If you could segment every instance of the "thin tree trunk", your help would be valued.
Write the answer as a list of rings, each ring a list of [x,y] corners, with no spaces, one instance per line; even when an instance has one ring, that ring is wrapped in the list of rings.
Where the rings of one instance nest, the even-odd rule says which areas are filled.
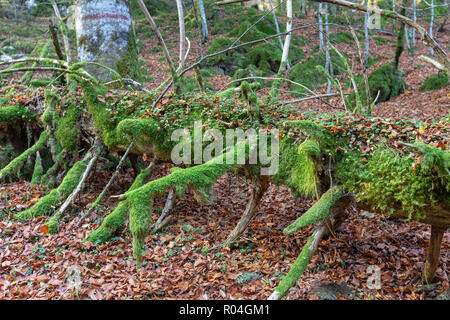
[[[325,3],[325,9],[324,7],[325,15],[325,25],[326,45],[326,59],[325,70],[332,76],[331,70],[331,66],[329,46],[330,40],[329,42],[329,37],[328,16],[328,5],[329,4]],[[331,93],[331,81],[328,77],[327,80],[327,94]]]
[[[429,32],[430,37],[433,38],[433,31],[434,13],[434,0],[431,0],[431,8],[430,6],[431,14],[431,18]],[[433,57],[434,54],[434,52],[433,48],[430,48],[430,53]],[[450,73],[449,71],[449,75],[450,77]]]
[[[369,51],[369,36],[368,31],[369,13],[367,12],[365,12],[364,17],[364,25],[365,43],[365,47],[364,64],[367,68],[368,65]],[[368,5],[368,0],[365,0],[365,4],[364,4],[367,11]]]
[[[185,67],[184,66],[185,62],[186,42],[185,28],[184,21],[184,17],[182,1],[180,0],[176,0],[177,8],[178,12],[179,28],[180,49],[179,54],[180,63],[177,69],[177,72]]]
[[[322,17],[323,5],[320,1],[319,5],[318,14],[319,32],[319,50],[323,50],[324,46],[323,31],[323,21]]]
[[[205,11],[204,4],[203,0],[198,0],[199,4],[199,8],[202,24],[202,34],[203,38],[202,40],[204,43],[207,39],[208,35],[208,29],[206,15]]]
[[[293,18],[292,11],[292,0],[287,0],[286,4],[287,18],[287,23],[286,30],[287,34],[285,40],[279,69],[276,77],[281,77],[284,72],[285,72],[286,68],[287,60],[289,52],[290,44],[292,33],[292,22]],[[278,97],[278,90],[281,85],[281,81],[274,81],[271,92],[270,93],[271,97]]]
[[[278,38],[281,50],[283,50],[283,43],[281,38],[279,25],[278,22],[275,11],[274,9],[272,0],[269,0],[270,8],[271,9],[274,20],[274,22],[276,27],[276,31],[278,35]],[[290,65],[288,59],[287,61],[287,67],[288,71],[290,69]]]

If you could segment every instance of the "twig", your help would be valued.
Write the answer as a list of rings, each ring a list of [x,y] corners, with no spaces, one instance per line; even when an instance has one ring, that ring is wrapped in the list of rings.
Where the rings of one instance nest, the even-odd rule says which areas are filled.
[[[85,214],[80,218],[75,227],[78,228],[81,224],[84,219],[96,208],[98,204],[106,193],[114,180],[118,174],[129,152],[133,146],[134,142],[131,142],[118,164],[114,173],[102,191],[93,204]]]
[[[163,227],[163,223],[166,224],[170,219],[170,214],[168,217],[167,215],[169,214],[173,206],[174,198],[174,193],[173,189],[170,189],[165,205],[162,211],[161,215],[155,224],[152,229],[152,233],[156,233],[157,232]],[[167,221],[166,223],[165,220],[167,220]],[[167,217],[167,219],[166,219],[166,215]]]

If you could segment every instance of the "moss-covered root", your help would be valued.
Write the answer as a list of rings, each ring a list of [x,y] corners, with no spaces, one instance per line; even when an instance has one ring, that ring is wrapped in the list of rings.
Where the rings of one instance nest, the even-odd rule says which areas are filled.
[[[77,195],[81,190],[84,184],[84,183],[88,176],[102,150],[102,146],[98,141],[94,148],[87,152],[83,160],[82,161],[90,160],[89,161],[79,181],[74,189],[54,215],[50,218],[46,224],[49,228],[49,232],[52,234],[57,233],[60,219],[63,213],[70,205],[75,199]]]
[[[331,208],[342,195],[343,191],[343,188],[338,186],[334,186],[324,193],[318,201],[305,213],[297,219],[291,224],[282,231],[286,234],[290,234],[297,231],[302,228],[309,225],[315,224],[319,221],[324,219],[328,217],[331,212]]]
[[[296,260],[287,274],[269,297],[268,300],[277,300],[282,298],[292,286],[294,286],[303,273],[307,266],[310,260],[317,248],[320,241],[326,232],[327,228],[327,224],[325,223],[319,227],[315,231],[310,237]]]
[[[130,229],[133,236],[133,253],[137,261],[136,268],[140,267],[145,236],[148,234],[152,215],[151,213],[153,198],[156,194],[162,194],[170,189],[174,189],[179,197],[181,196],[187,188],[195,188],[204,198],[208,198],[208,190],[226,171],[232,169],[234,165],[225,164],[226,160],[236,156],[235,148],[226,153],[215,158],[201,165],[196,166],[183,169],[181,168],[173,168],[171,174],[156,180],[150,182],[135,190],[126,192],[120,199],[126,199],[130,211],[129,212]]]
[[[101,244],[109,240],[121,226],[123,226],[125,222],[128,215],[128,208],[127,201],[121,201],[118,205],[109,215],[105,217],[100,227],[99,227],[89,235],[88,239],[91,243],[96,244]],[[153,169],[147,168],[140,173],[136,178],[129,191],[135,190],[143,185]]]
[[[39,184],[41,180],[41,178],[43,174],[43,170],[42,161],[39,151],[36,152],[36,157],[34,169],[31,181],[31,184]]]
[[[37,142],[31,147],[26,150],[21,154],[14,159],[6,166],[0,170],[0,180],[7,178],[11,179],[15,177],[19,176],[20,171],[27,160],[27,159],[37,151],[44,147],[44,145],[47,139],[47,132],[43,131],[40,136]]]
[[[260,119],[260,109],[259,109],[257,97],[253,90],[252,90],[251,86],[247,81],[243,81],[240,86],[240,93],[239,98],[244,102],[247,104],[247,108],[249,116],[252,121],[259,121]]]
[[[49,194],[45,196],[32,207],[24,211],[17,213],[14,217],[20,221],[25,220],[29,218],[52,214],[54,211],[54,207],[56,206],[72,193],[75,188],[76,188],[86,169],[86,167],[90,159],[85,157],[83,160],[76,162],[72,168],[68,171],[65,177],[60,185],[57,189],[52,190]]]

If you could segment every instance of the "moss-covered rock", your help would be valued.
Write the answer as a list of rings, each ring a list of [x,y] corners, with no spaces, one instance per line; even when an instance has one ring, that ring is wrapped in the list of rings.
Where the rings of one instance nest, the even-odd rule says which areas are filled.
[[[316,90],[323,84],[327,82],[327,76],[317,71],[315,67],[318,65],[325,66],[326,58],[324,52],[319,52],[311,57],[307,60],[305,62],[299,63],[292,68],[289,75],[289,79],[293,81],[297,82],[303,85],[312,90]],[[344,60],[333,50],[330,50],[330,54],[333,71],[333,75],[339,75],[345,72],[346,69]],[[290,84],[290,89],[302,93],[308,92],[303,88],[297,85]]]

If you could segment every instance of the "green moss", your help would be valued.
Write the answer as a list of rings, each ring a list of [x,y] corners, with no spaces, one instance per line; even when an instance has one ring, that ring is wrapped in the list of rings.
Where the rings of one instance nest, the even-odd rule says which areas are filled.
[[[320,65],[325,66],[326,58],[324,52],[319,52],[308,59],[304,62],[296,64],[291,70],[289,75],[289,79],[295,82],[297,82],[305,86],[311,90],[316,90],[323,84],[327,82],[327,77],[323,74],[317,71],[315,66]],[[334,50],[330,50],[331,62],[333,66],[333,71],[334,75],[339,75],[345,72],[346,68],[344,59],[341,58]],[[290,83],[290,89],[297,91],[300,93],[307,93],[307,91],[301,87]]]
[[[343,191],[341,187],[334,186],[322,195],[320,199],[305,213],[294,222],[284,229],[283,233],[288,234],[293,233],[306,226],[314,224],[326,218],[331,212],[331,208],[336,201],[341,197]]]
[[[320,150],[315,142],[308,140],[305,141],[297,147],[296,143],[289,139],[283,139],[280,146],[280,162],[278,172],[272,177],[272,181],[277,184],[284,184],[289,187],[294,195],[301,195],[307,197],[314,197],[317,193],[317,178],[316,167],[318,164],[317,151],[320,156]]]
[[[78,121],[81,115],[81,111],[76,105],[70,105],[66,112],[64,116],[59,118],[57,125],[57,129],[55,135],[61,147],[73,155],[76,156],[78,152],[79,140],[81,133],[79,129]]]
[[[43,131],[40,136],[37,142],[31,147],[26,150],[21,154],[12,160],[7,166],[0,170],[0,178],[4,179],[5,177],[10,179],[15,177],[19,177],[20,171],[27,160],[32,155],[43,147],[47,139],[47,132]]]
[[[103,220],[102,225],[89,235],[88,240],[92,243],[97,245],[105,242],[109,240],[115,233],[119,228],[123,226],[128,215],[128,208],[127,201],[121,201],[115,209]],[[130,191],[134,190],[142,186],[152,170],[145,169],[138,175],[129,190]]]
[[[274,290],[277,294],[279,298],[283,297],[291,287],[295,285],[303,273],[307,266],[313,254],[313,252],[310,248],[314,240],[314,234],[308,240],[304,246],[300,254],[295,261],[289,271],[286,275],[281,281],[279,285]]]
[[[435,74],[427,78],[420,88],[419,90],[423,92],[424,91],[428,91],[440,89],[450,84],[448,78],[448,76],[446,72],[440,72],[437,74]]]
[[[433,206],[440,201],[449,201],[450,179],[448,178],[449,158],[450,152],[422,144],[415,144],[415,150],[422,154],[422,161],[418,162],[415,156],[401,156],[389,149],[380,147],[367,161],[356,152],[347,154],[337,166],[337,177],[346,189],[355,193],[359,201],[377,212],[390,214],[399,208],[409,213],[409,219],[420,221],[426,214],[428,208]]]
[[[36,156],[35,164],[33,173],[31,181],[31,184],[39,184],[42,176],[43,172],[42,160],[40,156]]]
[[[30,208],[24,211],[17,213],[14,217],[19,220],[22,221],[29,218],[52,214],[55,207],[67,197],[69,196],[71,192],[75,189],[79,182],[86,168],[87,164],[90,159],[84,159],[81,161],[77,161],[74,165],[67,173],[62,182],[58,188],[53,190],[47,195],[42,198],[34,205]]]
[[[130,141],[133,140],[137,148],[141,150],[146,150],[150,147],[155,148],[154,151],[160,159],[170,159],[170,153],[174,144],[170,140],[170,134],[163,129],[161,127],[156,121],[146,118],[141,119],[125,119],[120,122],[117,128],[117,132],[125,139]]]
[[[176,194],[180,196],[184,193],[187,188],[195,188],[204,199],[208,199],[208,189],[228,170],[232,169],[234,165],[224,164],[227,155],[232,155],[236,156],[235,149],[232,150],[209,161],[203,164],[185,169],[179,168],[173,168],[172,173],[166,176],[148,183],[139,188],[125,193],[126,200],[130,211],[130,227],[133,237],[133,253],[137,261],[137,267],[140,266],[145,237],[148,233],[152,215],[151,210],[153,197],[158,194],[162,194],[171,189],[175,190]]]
[[[21,105],[17,106],[11,106],[0,108],[0,124],[6,124],[11,122],[21,120],[21,121],[25,121],[27,122],[36,120],[37,116],[36,112],[34,110],[30,110],[25,107]]]

